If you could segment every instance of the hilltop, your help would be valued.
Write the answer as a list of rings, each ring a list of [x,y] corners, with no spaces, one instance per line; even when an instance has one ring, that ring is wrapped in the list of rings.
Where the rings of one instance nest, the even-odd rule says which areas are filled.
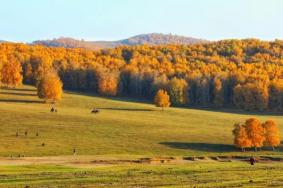
[[[186,45],[200,43],[207,42],[206,40],[189,37],[182,36],[169,34],[153,33],[149,34],[143,34],[131,37],[127,39],[120,40],[114,41],[91,41],[79,40],[71,38],[63,37],[55,39],[49,40],[38,40],[33,42],[33,44],[39,44],[52,47],[56,47],[77,48],[82,48],[95,50],[105,48],[111,48],[119,46],[131,46],[147,44],[150,45],[175,44],[182,44]]]

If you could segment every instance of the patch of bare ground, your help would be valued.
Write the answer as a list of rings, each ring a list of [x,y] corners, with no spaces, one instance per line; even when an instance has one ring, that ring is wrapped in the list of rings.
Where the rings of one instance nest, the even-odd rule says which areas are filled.
[[[126,164],[150,164],[154,165],[159,164],[180,164],[194,162],[232,162],[237,161],[248,162],[250,158],[243,156],[220,156],[206,157],[208,156],[200,157],[160,157],[146,158],[128,159],[108,158],[102,159],[95,156],[53,156],[49,157],[0,157],[0,166],[7,165],[40,165],[49,164],[69,166],[76,167],[89,168],[97,166],[113,165]],[[283,157],[263,156],[255,157],[256,161],[261,163],[283,162]]]
[[[237,161],[248,162],[250,159],[250,157],[244,156],[215,156],[211,157],[184,157],[183,160],[194,161],[209,161],[226,162],[230,162]],[[253,157],[255,158],[257,162],[263,163],[274,162],[283,162],[283,157],[264,156],[259,156],[257,157]]]

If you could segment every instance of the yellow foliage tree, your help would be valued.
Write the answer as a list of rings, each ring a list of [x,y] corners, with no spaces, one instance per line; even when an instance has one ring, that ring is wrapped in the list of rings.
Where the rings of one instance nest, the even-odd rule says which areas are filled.
[[[243,85],[238,84],[238,85],[234,87],[233,92],[234,96],[233,97],[233,101],[236,107],[247,110],[258,110],[263,111],[267,109],[268,107],[268,102],[269,96],[268,89],[265,84],[258,82],[260,83],[247,83]]]
[[[62,88],[63,85],[58,75],[54,72],[49,72],[51,73],[47,73],[39,82],[37,86],[38,97],[45,100],[46,103],[49,100],[54,103],[60,100],[61,100],[63,91]]]
[[[118,87],[118,78],[116,74],[114,73],[101,73],[99,77],[98,86],[98,90],[99,94],[109,96],[115,96],[117,95]]]
[[[18,86],[22,84],[23,77],[22,74],[22,68],[20,63],[14,58],[9,58],[8,62],[4,62],[1,69],[1,79],[2,85],[7,86],[5,87],[10,87],[10,88]]]
[[[183,79],[180,79],[176,77],[174,77],[169,81],[168,86],[169,93],[172,104],[179,106],[181,106],[188,103],[188,86],[187,82]]]
[[[264,129],[261,123],[258,119],[254,118],[251,118],[246,120],[245,125],[247,133],[247,134],[251,142],[251,145],[255,148],[256,152],[258,147],[259,148],[263,146],[265,140]]]
[[[265,144],[271,146],[273,149],[274,151],[274,147],[275,147],[279,145],[281,141],[280,138],[280,133],[277,125],[273,120],[270,120],[266,121],[263,125],[263,126],[265,130]]]
[[[214,91],[213,89],[214,98],[213,102],[216,107],[220,107],[223,106],[224,102],[224,91],[223,89],[221,80],[219,78],[215,78],[213,83],[214,85]]]
[[[169,107],[170,105],[170,98],[166,91],[161,89],[156,93],[156,95],[154,99],[155,104],[157,107],[161,107],[163,111],[164,107]]]
[[[247,134],[246,128],[245,125],[239,124],[235,124],[234,127],[233,131],[234,139],[234,145],[235,143],[236,147],[238,147],[242,149],[242,151],[245,151],[245,148],[248,148],[252,146],[251,140],[249,138]]]

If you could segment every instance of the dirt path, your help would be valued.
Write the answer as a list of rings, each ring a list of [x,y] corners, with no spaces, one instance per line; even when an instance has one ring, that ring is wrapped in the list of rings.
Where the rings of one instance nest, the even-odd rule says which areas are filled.
[[[89,168],[97,166],[115,165],[122,164],[181,164],[195,162],[226,162],[241,161],[245,162],[249,161],[249,157],[233,156],[204,157],[179,157],[181,158],[173,157],[161,157],[149,158],[129,159],[125,159],[111,158],[107,157],[102,159],[96,156],[50,156],[46,157],[0,157],[0,166],[13,165],[42,165],[46,164],[61,165],[75,167]],[[256,158],[258,162],[264,163],[275,162],[283,162],[283,158],[278,157],[260,156]]]

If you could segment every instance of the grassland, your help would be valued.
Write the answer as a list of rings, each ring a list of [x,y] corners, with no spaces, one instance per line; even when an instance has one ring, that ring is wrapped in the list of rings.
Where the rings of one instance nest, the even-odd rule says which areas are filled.
[[[36,165],[14,166],[1,166],[0,171],[0,187],[61,187],[283,187],[283,164],[279,163],[265,164],[259,164],[251,166],[241,162],[225,163],[213,162],[201,163],[195,162],[188,165],[131,165],[101,166],[93,168],[77,168],[54,165]]]
[[[82,159],[88,156],[99,159],[134,159],[142,157],[171,156],[179,157],[194,156],[249,156],[253,155],[276,156],[282,155],[283,148],[281,146],[274,151],[268,150],[257,152],[250,151],[246,152],[241,152],[233,146],[233,138],[231,133],[234,123],[241,122],[250,117],[256,117],[263,121],[269,119],[274,119],[279,125],[281,132],[283,131],[283,117],[279,114],[250,114],[237,111],[218,111],[175,108],[170,108],[162,111],[151,104],[130,100],[105,98],[85,93],[79,93],[65,92],[63,100],[57,105],[58,113],[50,113],[51,104],[46,104],[37,98],[35,88],[27,86],[15,89],[0,89],[0,157],[0,187],[23,187],[27,186],[36,187],[130,187],[258,187],[274,186],[282,187],[283,173],[283,163],[277,162],[259,163],[252,167],[245,162],[234,161],[230,162],[220,162],[210,161],[153,165],[149,164],[104,164],[88,166],[67,165],[61,161],[51,160],[44,163],[32,162],[27,163],[24,159],[31,157],[56,156],[66,158],[71,156],[75,147],[78,158]],[[98,114],[89,113],[94,106],[102,111]],[[15,136],[18,129],[19,136]],[[19,159],[18,155],[25,156]]]
[[[243,153],[233,147],[233,138],[231,133],[234,123],[243,121],[250,117],[256,117],[263,121],[272,118],[279,124],[281,131],[283,131],[283,118],[280,114],[272,115],[255,115],[227,112],[217,112],[206,110],[171,108],[162,111],[150,104],[126,101],[122,99],[110,99],[94,96],[66,92],[61,103],[57,105],[58,113],[50,113],[51,105],[43,103],[37,98],[35,89],[29,86],[25,86],[20,88],[11,90],[1,89],[0,94],[0,156],[6,156],[22,154],[26,156],[67,155],[71,155],[75,147],[79,155],[132,156],[194,156],[207,155],[211,156],[220,155],[250,155],[255,153]],[[283,153],[281,147],[274,152],[269,151],[261,152],[257,152],[261,155],[278,155]],[[91,114],[90,111],[94,106],[102,110],[99,114]],[[19,130],[19,137],[16,137],[17,130]],[[26,130],[28,135],[23,135]],[[38,131],[39,136],[35,136]],[[45,144],[44,148],[41,143]]]

